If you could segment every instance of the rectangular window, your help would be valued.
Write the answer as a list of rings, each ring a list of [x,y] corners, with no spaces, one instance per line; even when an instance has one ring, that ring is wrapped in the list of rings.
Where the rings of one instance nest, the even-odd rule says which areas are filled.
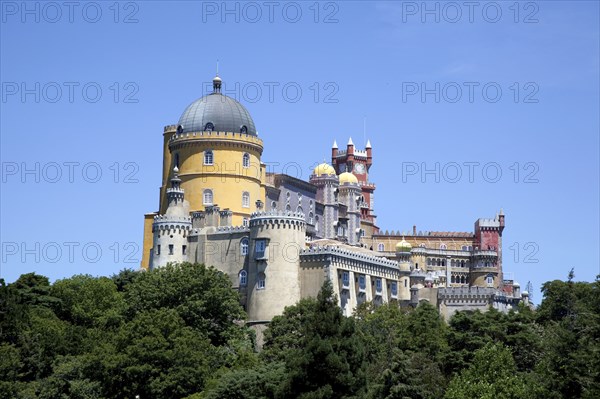
[[[366,279],[365,275],[359,275],[359,288],[361,291],[365,291],[366,289]]]
[[[398,286],[396,281],[392,281],[394,282],[391,282],[391,295],[394,297],[396,297],[398,293]]]
[[[185,245],[183,245],[182,248],[182,255],[186,255],[187,250],[187,246]]]
[[[158,245],[157,244],[156,255],[160,255],[161,251],[161,247],[162,246]]]
[[[169,244],[169,255],[173,255],[174,246],[173,244]]]
[[[349,272],[345,271],[342,274],[342,284],[344,288],[348,288],[349,286]]]
[[[380,294],[382,291],[382,280],[380,279],[376,279],[376,293]]]
[[[248,227],[249,223],[249,219],[247,218],[243,218],[243,219],[242,223],[243,227]]]
[[[266,244],[266,240],[257,240],[255,243],[255,257],[258,258],[264,258],[265,254]]]

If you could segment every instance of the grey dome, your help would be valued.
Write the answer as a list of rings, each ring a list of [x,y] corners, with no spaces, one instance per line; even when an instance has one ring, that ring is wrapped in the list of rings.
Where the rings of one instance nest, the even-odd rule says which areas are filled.
[[[222,94],[216,91],[195,101],[188,106],[181,116],[178,123],[182,126],[184,132],[196,132],[208,130],[223,132],[232,132],[237,133],[241,132],[244,126],[247,133],[251,135],[256,135],[256,129],[253,121],[249,113],[244,106],[234,99]],[[206,127],[210,122],[212,125],[212,129]]]

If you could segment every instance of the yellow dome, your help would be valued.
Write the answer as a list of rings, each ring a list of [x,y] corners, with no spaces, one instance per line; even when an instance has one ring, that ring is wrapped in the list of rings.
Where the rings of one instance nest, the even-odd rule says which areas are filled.
[[[411,244],[406,241],[405,242],[404,236],[402,240],[402,241],[397,243],[396,246],[396,251],[399,252],[410,252],[412,248]]]
[[[339,183],[343,185],[343,184],[347,183],[358,184],[358,179],[352,173],[348,172],[344,172],[339,175]]]
[[[326,163],[321,163],[314,169],[313,174],[317,176],[326,175],[335,175],[336,173],[334,168],[330,165]]]

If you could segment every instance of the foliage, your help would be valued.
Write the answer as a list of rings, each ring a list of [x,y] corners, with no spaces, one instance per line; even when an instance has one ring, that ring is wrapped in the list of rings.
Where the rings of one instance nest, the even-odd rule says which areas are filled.
[[[572,271],[566,281],[549,281],[542,286],[544,300],[536,311],[522,305],[506,314],[494,310],[457,312],[446,324],[434,306],[424,302],[415,308],[400,308],[395,302],[381,305],[362,303],[351,318],[343,317],[330,283],[324,285],[317,298],[305,298],[273,319],[265,332],[263,351],[254,348],[254,333],[243,325],[245,314],[227,276],[214,269],[197,264],[179,264],[147,272],[136,272],[126,269],[109,278],[78,275],[51,283],[46,277],[29,272],[10,285],[0,279],[0,398],[114,399],[123,397],[208,399],[225,398],[291,398],[448,399],[481,398],[589,399],[600,397],[600,275],[594,283],[576,282]]]

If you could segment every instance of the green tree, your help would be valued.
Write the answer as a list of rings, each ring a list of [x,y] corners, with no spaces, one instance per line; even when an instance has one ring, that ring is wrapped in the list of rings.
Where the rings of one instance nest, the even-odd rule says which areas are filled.
[[[354,320],[343,316],[332,288],[331,282],[327,281],[323,286],[314,302],[314,310],[307,314],[306,322],[302,324],[298,348],[291,349],[285,359],[286,369],[289,378],[283,386],[282,395],[286,397],[311,398],[341,398],[350,397],[358,394],[367,386],[364,371],[364,349],[361,341],[355,333]],[[287,308],[284,312],[284,316],[294,313],[293,309]]]
[[[115,283],[107,277],[93,277],[89,275],[77,275],[70,278],[56,281],[51,288],[51,294],[61,300],[56,312],[62,319],[74,324],[87,327],[93,327],[116,326],[121,322],[125,308],[125,302],[122,294],[118,292]]]
[[[489,343],[475,352],[473,363],[466,369],[452,379],[445,394],[444,399],[519,399],[531,396],[532,388],[527,386],[525,378],[516,372],[516,366],[510,351],[499,344]]]
[[[185,321],[186,325],[206,333],[214,345],[219,346],[231,339],[246,339],[248,330],[239,326],[234,322],[245,319],[245,314],[241,306],[238,293],[234,291],[228,277],[212,267],[208,268],[199,264],[183,263],[159,268],[142,273],[130,284],[125,287],[125,298],[128,305],[128,311],[129,317],[141,312],[160,309],[173,309]]]

